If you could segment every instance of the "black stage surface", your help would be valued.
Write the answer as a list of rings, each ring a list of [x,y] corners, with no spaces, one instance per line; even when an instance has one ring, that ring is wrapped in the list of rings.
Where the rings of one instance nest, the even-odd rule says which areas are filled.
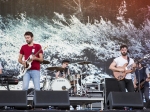
[[[150,112],[150,110],[102,110],[104,111],[100,110],[42,110],[38,109],[40,110],[0,110],[0,112]]]

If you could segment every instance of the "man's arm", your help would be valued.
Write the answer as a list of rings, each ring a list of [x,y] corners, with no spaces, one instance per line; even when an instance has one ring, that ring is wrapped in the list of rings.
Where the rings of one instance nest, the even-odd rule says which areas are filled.
[[[56,78],[60,78],[58,77],[60,73],[60,72],[59,70],[55,75]]]
[[[150,81],[150,77],[149,79],[150,75],[149,70],[150,69],[146,68],[146,74],[147,76],[146,81]]]
[[[67,75],[70,75],[70,71],[68,67]]]
[[[3,68],[0,62],[0,74],[2,74],[2,70]]]
[[[39,58],[33,55],[32,59],[40,62],[43,62],[43,53],[39,53]]]
[[[133,63],[132,65],[132,69],[131,73],[134,73],[136,69],[136,63]]]
[[[18,62],[24,66],[26,66],[26,65],[25,61],[22,60],[23,56],[22,54],[19,54]]]
[[[134,78],[133,82],[134,88],[137,88],[137,84],[136,86],[137,82],[137,79],[135,73],[134,74]]]
[[[0,74],[2,74],[2,69],[0,69]]]
[[[117,68],[116,66],[116,62],[114,61],[110,64],[109,69],[111,69],[113,71],[117,71],[120,72],[118,71],[123,72],[126,70],[123,68]]]

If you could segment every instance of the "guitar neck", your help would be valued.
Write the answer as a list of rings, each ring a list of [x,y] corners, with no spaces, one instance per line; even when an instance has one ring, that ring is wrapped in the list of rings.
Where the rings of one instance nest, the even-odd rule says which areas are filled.
[[[36,57],[42,49],[42,48],[37,52],[35,54]]]
[[[145,79],[140,85],[143,85],[146,81]]]
[[[34,54],[36,56],[39,54],[42,49],[42,46],[39,51]],[[42,50],[44,50],[49,46],[47,46]],[[27,60],[29,60],[31,55],[30,55]]]

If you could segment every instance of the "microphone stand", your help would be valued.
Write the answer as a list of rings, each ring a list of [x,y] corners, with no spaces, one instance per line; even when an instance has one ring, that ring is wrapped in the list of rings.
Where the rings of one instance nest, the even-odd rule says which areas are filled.
[[[142,95],[140,88],[141,90],[140,85],[141,78],[140,75],[140,70],[144,68],[139,69],[141,68],[139,66],[140,62],[138,61],[136,65],[137,65],[137,70],[138,82],[138,91],[140,94],[140,96],[142,96],[141,93]],[[141,64],[141,66],[142,66],[142,65]]]

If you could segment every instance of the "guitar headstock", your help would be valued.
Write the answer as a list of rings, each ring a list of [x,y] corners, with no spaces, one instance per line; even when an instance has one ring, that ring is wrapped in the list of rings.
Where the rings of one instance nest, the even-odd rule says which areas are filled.
[[[145,54],[147,55],[143,55],[145,56],[139,60],[136,61],[139,62],[140,62],[144,59],[146,59],[150,57],[150,54]]]
[[[44,50],[49,46],[47,45],[42,49]]]

